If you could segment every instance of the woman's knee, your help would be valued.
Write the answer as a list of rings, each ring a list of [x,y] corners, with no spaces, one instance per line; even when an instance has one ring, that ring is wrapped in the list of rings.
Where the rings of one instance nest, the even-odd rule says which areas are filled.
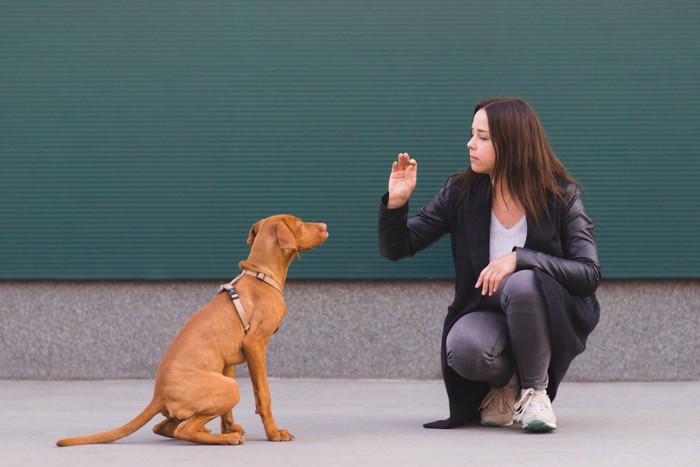
[[[446,352],[447,365],[457,372],[462,377],[473,380],[483,380],[482,375],[488,373],[490,369],[489,363],[484,357],[483,348],[480,352],[472,347],[463,345],[463,343],[456,345],[452,342],[453,345],[447,345]]]
[[[502,354],[508,343],[507,330],[505,326],[505,317],[501,314],[497,316],[479,316],[479,311],[465,321],[456,323],[448,334],[446,340],[446,354],[447,364],[459,374],[466,378],[480,381],[493,379],[494,374],[503,370],[510,365],[508,358]],[[495,314],[501,312],[486,312]]]
[[[541,293],[535,281],[535,273],[531,270],[521,270],[510,275],[503,286],[501,297],[501,302],[503,309],[507,312],[510,304],[523,302],[528,303],[537,302],[541,300]]]
[[[481,367],[484,363],[484,350],[479,347],[478,343],[474,340],[470,334],[458,332],[449,332],[446,341],[446,356],[448,365],[460,373]]]

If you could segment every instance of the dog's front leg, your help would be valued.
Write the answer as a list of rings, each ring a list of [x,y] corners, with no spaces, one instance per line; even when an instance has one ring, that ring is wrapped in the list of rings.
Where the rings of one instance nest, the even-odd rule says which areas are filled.
[[[266,342],[255,341],[248,344],[245,349],[246,357],[255,395],[256,403],[256,411],[261,417],[268,440],[273,441],[290,441],[295,438],[286,430],[278,428],[272,414],[271,407],[271,398],[269,390],[266,367]]]
[[[221,434],[234,433],[238,433],[242,435],[246,432],[241,425],[235,423],[232,412],[233,408],[231,410],[225,413],[221,417]],[[235,375],[235,365],[229,365],[224,367],[223,374],[225,376],[234,379]]]

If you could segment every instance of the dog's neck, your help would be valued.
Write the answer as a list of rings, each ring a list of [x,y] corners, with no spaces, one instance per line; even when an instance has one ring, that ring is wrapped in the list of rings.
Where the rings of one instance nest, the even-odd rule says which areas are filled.
[[[283,291],[285,286],[288,268],[293,258],[291,257],[285,260],[285,258],[280,258],[279,262],[273,266],[269,261],[265,262],[256,259],[252,252],[251,253],[247,260],[238,262],[241,269],[247,269],[256,272],[260,272],[270,277],[276,281]]]

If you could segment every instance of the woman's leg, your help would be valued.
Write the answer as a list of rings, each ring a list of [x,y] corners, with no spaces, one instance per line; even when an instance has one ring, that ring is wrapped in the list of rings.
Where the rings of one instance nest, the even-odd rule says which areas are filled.
[[[508,384],[514,374],[514,366],[509,350],[506,317],[502,311],[498,309],[498,301],[488,299],[483,301],[486,307],[492,306],[497,309],[472,312],[459,319],[448,333],[446,344],[447,363],[460,375],[470,380],[487,382],[493,387],[481,403],[480,410],[481,425],[492,427],[504,427],[512,425],[517,393],[517,385]]]
[[[552,409],[551,402],[546,393],[548,378],[547,372],[551,357],[551,346],[547,312],[545,303],[535,282],[534,273],[528,269],[510,274],[501,285],[501,289],[497,295],[506,316],[512,350],[517,367],[522,389],[519,402],[515,405],[516,418],[523,423],[523,430],[539,432],[556,430],[556,417]]]
[[[462,317],[453,325],[446,338],[446,352],[447,364],[463,377],[467,379],[489,383],[492,387],[501,387],[507,384],[514,372],[514,366],[508,348],[509,337],[504,313],[498,310],[486,310],[472,312]]]
[[[502,282],[497,296],[505,313],[511,348],[518,370],[520,384],[523,389],[532,388],[536,390],[546,389],[548,382],[548,376],[547,372],[551,357],[551,348],[547,312],[544,300],[535,282],[533,270],[524,270],[513,273]]]

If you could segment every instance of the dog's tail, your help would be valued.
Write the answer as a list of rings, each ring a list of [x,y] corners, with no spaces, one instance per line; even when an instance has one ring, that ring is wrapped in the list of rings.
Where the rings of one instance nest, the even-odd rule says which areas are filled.
[[[78,445],[106,443],[112,442],[125,437],[133,433],[142,427],[147,423],[156,415],[162,411],[162,404],[154,399],[149,404],[142,412],[131,421],[120,427],[112,430],[97,434],[85,436],[61,439],[56,442],[57,446],[62,447]]]

